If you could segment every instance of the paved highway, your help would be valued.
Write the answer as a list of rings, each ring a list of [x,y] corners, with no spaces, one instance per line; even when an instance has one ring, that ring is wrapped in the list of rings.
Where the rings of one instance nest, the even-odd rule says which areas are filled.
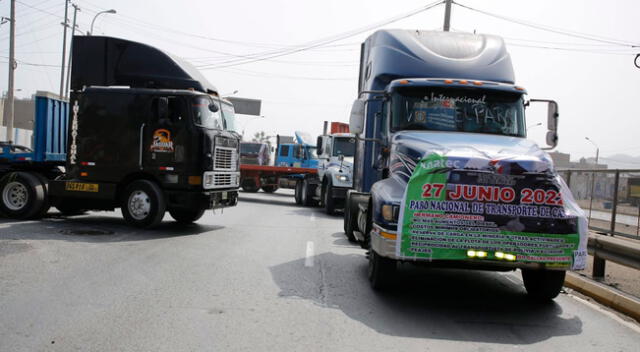
[[[636,351],[640,343],[639,326],[573,294],[563,294],[552,304],[533,304],[527,300],[518,273],[505,274],[401,267],[397,279],[402,288],[383,293],[372,292],[366,279],[367,264],[364,251],[345,240],[340,217],[328,217],[317,209],[296,207],[290,192],[281,190],[272,195],[241,193],[241,205],[215,214],[209,213],[195,225],[181,228],[167,216],[159,229],[150,232],[128,228],[117,212],[101,212],[65,219],[52,214],[43,221],[13,222],[0,218],[0,351],[400,351],[503,351],[512,350],[557,351]]]

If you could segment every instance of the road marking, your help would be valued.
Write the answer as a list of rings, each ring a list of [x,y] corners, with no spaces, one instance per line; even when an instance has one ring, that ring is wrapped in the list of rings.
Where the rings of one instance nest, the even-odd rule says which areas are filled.
[[[308,241],[306,246],[305,267],[313,267],[314,263],[313,264],[314,248],[314,244],[312,241]]]
[[[575,295],[571,294],[566,295],[585,305],[608,316],[619,323],[637,332],[640,332],[640,326],[633,322],[625,320],[616,314],[596,304]]]
[[[315,222],[316,221],[315,212],[312,211],[310,215],[310,220],[311,222]]]

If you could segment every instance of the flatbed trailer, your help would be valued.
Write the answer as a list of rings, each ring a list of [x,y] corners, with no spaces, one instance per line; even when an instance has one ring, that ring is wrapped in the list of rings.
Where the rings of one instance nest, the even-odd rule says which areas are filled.
[[[258,165],[248,164],[241,164],[240,167],[241,183],[243,190],[250,192],[256,192],[262,188],[264,192],[271,193],[279,188],[280,178],[292,175],[313,175],[317,174],[317,168],[311,168],[294,167],[282,166]]]

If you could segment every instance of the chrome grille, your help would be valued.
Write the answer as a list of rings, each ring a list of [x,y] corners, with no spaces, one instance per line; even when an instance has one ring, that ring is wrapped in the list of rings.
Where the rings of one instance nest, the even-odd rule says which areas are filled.
[[[204,177],[203,185],[205,189],[229,188],[238,187],[239,183],[239,172],[205,172]]]
[[[234,148],[220,147],[216,147],[214,155],[214,170],[235,170],[237,162],[237,152]]]

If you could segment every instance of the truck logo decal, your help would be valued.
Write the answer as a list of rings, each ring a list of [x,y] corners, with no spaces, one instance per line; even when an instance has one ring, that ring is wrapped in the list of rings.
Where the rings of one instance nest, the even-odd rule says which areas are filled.
[[[65,191],[89,192],[95,193],[99,192],[99,184],[90,183],[72,182],[66,182],[65,185]]]
[[[158,129],[154,131],[152,143],[150,147],[150,151],[155,152],[162,152],[167,153],[174,152],[173,142],[171,139],[171,132],[166,129]]]
[[[78,134],[78,124],[77,120],[79,108],[77,99],[72,107],[73,115],[71,126],[71,139],[72,139],[69,152],[69,164],[76,164],[77,154],[77,149],[76,138]]]

